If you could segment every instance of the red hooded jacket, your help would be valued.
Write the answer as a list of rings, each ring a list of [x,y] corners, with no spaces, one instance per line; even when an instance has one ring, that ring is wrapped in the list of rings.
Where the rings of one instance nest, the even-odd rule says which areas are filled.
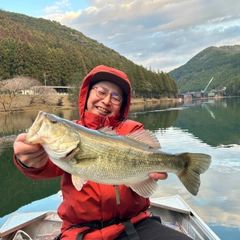
[[[129,188],[123,185],[119,186],[120,200],[120,204],[116,204],[116,195],[114,186],[101,184],[89,181],[85,184],[81,190],[78,192],[72,184],[71,175],[61,169],[55,165],[49,160],[45,166],[37,169],[25,169],[21,167],[15,159],[15,163],[20,170],[27,176],[33,179],[41,179],[52,178],[62,176],[61,183],[61,188],[63,197],[63,201],[58,208],[58,214],[63,221],[62,228],[62,239],[76,239],[76,235],[80,232],[86,229],[86,227],[65,230],[72,225],[94,221],[107,221],[114,218],[129,219],[134,223],[149,217],[149,213],[144,212],[148,209],[150,203],[148,199],[141,197]],[[79,93],[79,112],[80,120],[73,121],[92,129],[98,129],[105,126],[112,126],[119,135],[125,135],[138,129],[143,129],[143,124],[130,120],[125,120],[129,112],[131,96],[131,84],[125,73],[118,70],[101,65],[93,69],[85,78]],[[107,76],[115,77],[118,76],[124,81],[125,88],[124,92],[128,93],[125,97],[120,115],[115,116],[109,116],[105,117],[88,112],[85,108],[88,96],[89,88],[91,84],[94,80],[93,76],[97,77],[97,73],[107,73]],[[124,225],[121,223],[106,227],[100,230],[95,230],[85,235],[84,239],[105,240],[114,239],[124,231]],[[97,80],[109,80],[105,78]],[[117,78],[113,82],[117,83]]]

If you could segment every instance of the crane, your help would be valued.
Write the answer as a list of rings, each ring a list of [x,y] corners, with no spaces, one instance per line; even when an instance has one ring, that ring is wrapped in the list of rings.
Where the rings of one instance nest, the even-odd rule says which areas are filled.
[[[202,93],[204,93],[212,81],[214,77],[212,77],[207,85],[204,90],[201,90]]]

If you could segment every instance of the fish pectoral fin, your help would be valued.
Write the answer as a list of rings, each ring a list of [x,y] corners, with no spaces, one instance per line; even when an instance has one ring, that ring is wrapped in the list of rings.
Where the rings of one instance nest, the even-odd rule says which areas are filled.
[[[72,182],[75,188],[79,191],[80,191],[85,183],[87,183],[87,180],[80,177],[81,176],[76,175],[72,175],[71,174]]]
[[[75,161],[76,159],[77,164],[90,164],[94,163],[91,161],[94,161],[99,157],[95,154],[87,154],[83,155],[80,151],[78,155],[78,152],[74,157]]]
[[[156,149],[160,149],[161,147],[158,139],[154,133],[148,130],[139,130],[132,132],[126,135],[125,137],[136,140],[137,141],[143,143],[152,148]]]
[[[148,178],[143,181],[136,183],[128,185],[129,187],[139,195],[146,198],[150,197],[157,189],[158,187],[157,181],[151,178]]]

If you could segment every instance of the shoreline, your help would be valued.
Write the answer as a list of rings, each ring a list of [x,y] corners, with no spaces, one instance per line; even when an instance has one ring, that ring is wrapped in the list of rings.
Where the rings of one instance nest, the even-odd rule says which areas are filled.
[[[35,111],[41,109],[49,109],[60,110],[58,109],[65,110],[72,109],[77,107],[70,103],[69,99],[68,101],[68,96],[63,96],[63,105],[61,106],[55,105],[57,104],[52,105],[40,104],[34,104],[30,106],[17,106],[16,104],[12,107],[11,111],[4,111],[3,107],[0,104],[0,114],[8,114],[16,112],[33,111]],[[146,104],[150,103],[149,104],[165,102],[175,102],[180,100],[176,98],[169,98],[153,99],[133,98],[132,97],[131,104],[131,105]]]
[[[68,95],[57,95],[58,99],[60,96],[62,99],[62,105],[52,104],[53,105],[46,104],[36,103],[30,106],[26,104],[26,100],[27,98],[23,95],[19,95],[19,99],[16,99],[15,103],[12,108],[11,111],[4,111],[2,104],[0,104],[0,115],[3,114],[10,114],[18,112],[33,111],[40,111],[41,109],[57,111],[58,110],[70,110],[76,108],[78,106],[74,106],[70,101],[69,102]],[[166,98],[155,99],[157,98],[146,98],[148,99],[140,98],[132,98],[131,102],[131,106],[134,107],[141,105],[150,104],[148,105],[157,104],[163,104],[176,103],[180,103],[184,101],[180,98],[170,98],[164,97]],[[226,96],[222,97],[215,97],[212,99],[216,99],[229,98]],[[233,97],[235,96],[230,96]],[[197,100],[199,99],[194,99]]]

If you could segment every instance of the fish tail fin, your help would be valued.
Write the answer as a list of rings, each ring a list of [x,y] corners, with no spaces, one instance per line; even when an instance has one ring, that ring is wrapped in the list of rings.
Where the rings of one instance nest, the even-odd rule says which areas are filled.
[[[184,166],[185,164],[184,170],[179,173],[178,176],[180,180],[186,188],[190,193],[196,196],[198,192],[200,185],[200,174],[204,173],[209,167],[211,163],[211,156],[207,155],[208,154],[194,153],[183,153],[178,155],[185,163]]]

